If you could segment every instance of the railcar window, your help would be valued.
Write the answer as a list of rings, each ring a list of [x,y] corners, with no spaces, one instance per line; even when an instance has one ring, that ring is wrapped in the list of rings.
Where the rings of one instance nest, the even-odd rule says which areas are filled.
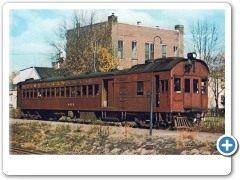
[[[199,89],[199,84],[198,79],[193,79],[193,91],[194,93],[198,93]]]
[[[99,95],[99,85],[94,85],[94,95]]]
[[[165,80],[166,88],[165,89],[167,93],[168,90],[168,80]]]
[[[42,97],[46,97],[46,89],[42,89]]]
[[[37,98],[37,89],[34,89],[34,98]]]
[[[174,92],[180,93],[181,91],[181,79],[179,78],[174,78]]]
[[[65,87],[61,87],[60,89],[61,95],[61,97],[65,97]]]
[[[81,95],[81,86],[77,86],[76,95],[79,96]]]
[[[23,90],[23,98],[27,98],[27,90],[25,90],[27,89]]]
[[[69,97],[70,95],[70,87],[66,87],[66,97]]]
[[[33,89],[29,89],[29,97],[32,98],[33,97],[32,90]]]
[[[24,89],[22,93],[22,98],[25,98],[26,97],[26,93]]]
[[[76,92],[75,91],[75,86],[71,86],[71,97],[75,97]]]
[[[56,89],[56,97],[59,97],[60,95],[60,90],[58,86]]]
[[[26,98],[29,98],[29,90],[26,90]]]
[[[88,96],[92,96],[93,94],[93,90],[92,85],[88,85]]]
[[[51,94],[50,93],[50,88],[47,88],[47,97],[49,98]]]
[[[140,81],[142,82],[137,82],[137,95],[143,95],[144,93],[144,82]]]
[[[84,85],[82,87],[82,96],[86,96],[87,94],[86,95],[87,91],[87,87],[88,86]]]
[[[168,80],[161,80],[161,92],[167,92],[168,90]]]
[[[41,89],[37,89],[37,97],[40,98],[42,97]]]
[[[51,96],[52,98],[55,97],[55,88],[51,88]]]
[[[190,93],[190,79],[185,79],[185,87],[184,85],[185,89],[184,87],[185,91],[184,89],[185,93]]]
[[[207,83],[206,79],[202,79],[201,85],[202,93],[202,94],[206,93],[206,81]]]

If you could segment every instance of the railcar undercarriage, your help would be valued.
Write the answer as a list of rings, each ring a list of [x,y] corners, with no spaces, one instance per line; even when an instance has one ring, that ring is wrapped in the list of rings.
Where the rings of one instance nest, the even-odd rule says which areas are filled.
[[[89,111],[89,112],[62,110],[22,110],[20,117],[26,119],[43,120],[64,121],[68,122],[91,123],[98,122],[103,121],[101,122],[113,124],[115,123],[120,124],[131,123],[133,126],[145,128],[150,128],[150,122],[149,118],[151,113],[144,112],[146,113],[134,112],[115,112],[99,111],[95,112]],[[161,113],[153,113],[153,128],[172,129],[186,129],[193,128],[195,123],[204,119],[204,113],[200,114],[201,113],[187,113],[183,114],[177,113]]]

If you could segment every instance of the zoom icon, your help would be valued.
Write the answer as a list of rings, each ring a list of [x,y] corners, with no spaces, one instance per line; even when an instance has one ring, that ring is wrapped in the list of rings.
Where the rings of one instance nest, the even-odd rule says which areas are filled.
[[[217,148],[220,153],[225,156],[230,156],[234,154],[238,148],[238,143],[236,139],[232,136],[230,136],[224,135],[220,137],[217,142]]]

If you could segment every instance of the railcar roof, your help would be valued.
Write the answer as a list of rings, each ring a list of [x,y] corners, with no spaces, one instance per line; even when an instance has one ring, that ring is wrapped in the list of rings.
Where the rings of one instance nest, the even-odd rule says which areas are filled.
[[[129,69],[121,70],[117,70],[117,69],[106,72],[99,72],[87,73],[76,75],[66,76],[52,77],[43,79],[35,80],[30,80],[23,82],[20,83],[24,84],[42,82],[58,81],[76,79],[92,78],[97,77],[113,76],[127,74],[133,74],[140,73],[155,72],[168,71],[172,69],[175,65],[182,61],[187,61],[187,59],[180,57],[170,57],[166,58],[161,58],[153,60],[148,60],[143,64],[139,64],[134,66]],[[197,59],[195,60],[205,65],[207,68],[209,70],[205,62],[201,60]]]

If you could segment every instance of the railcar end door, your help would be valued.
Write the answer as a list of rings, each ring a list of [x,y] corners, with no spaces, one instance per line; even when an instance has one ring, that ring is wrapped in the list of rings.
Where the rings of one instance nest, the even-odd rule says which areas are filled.
[[[201,100],[200,83],[200,78],[198,77],[186,77],[188,76],[184,77],[184,107],[187,108],[201,108]]]

